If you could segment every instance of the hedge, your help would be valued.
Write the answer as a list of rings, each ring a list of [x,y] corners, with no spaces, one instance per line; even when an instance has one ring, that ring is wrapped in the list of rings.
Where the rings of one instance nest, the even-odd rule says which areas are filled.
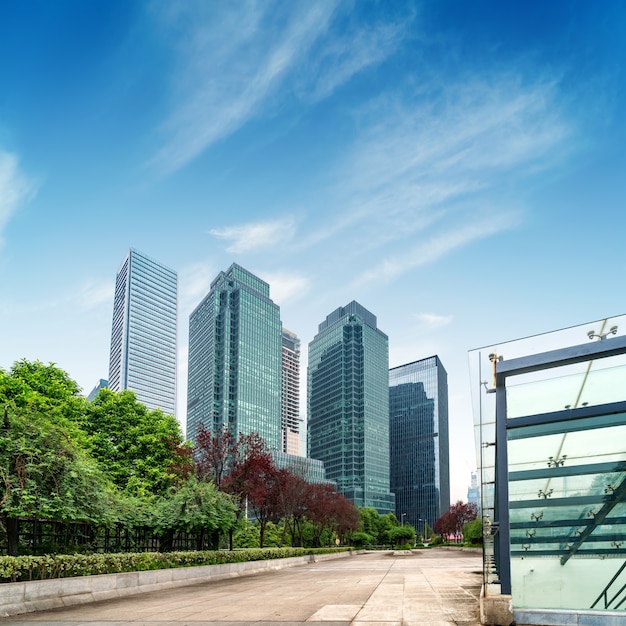
[[[323,554],[347,551],[351,548],[289,548],[257,548],[229,551],[186,551],[161,553],[157,552],[102,554],[89,554],[30,556],[0,556],[0,582],[14,582],[30,580],[40,580],[69,577],[162,569],[275,559],[316,554]]]

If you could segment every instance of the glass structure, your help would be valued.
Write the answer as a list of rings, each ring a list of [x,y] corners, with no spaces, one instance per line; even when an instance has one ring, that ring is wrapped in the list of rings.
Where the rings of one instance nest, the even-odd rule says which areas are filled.
[[[337,490],[359,507],[373,507],[382,513],[395,512],[394,497],[389,488],[389,410],[388,337],[377,328],[376,316],[354,301],[344,307],[338,308],[319,325],[318,332],[309,345],[308,376],[308,435],[309,457],[324,461],[327,479],[337,482]]]
[[[212,283],[208,294],[190,315],[189,339],[187,425],[186,436],[193,441],[200,425],[213,432],[227,428],[236,435],[258,433],[273,450],[281,450],[282,327],[279,308],[270,298],[269,284],[234,263],[228,270],[219,274]]]
[[[487,593],[511,594],[515,622],[527,624],[622,624],[626,618],[626,375],[626,315],[470,352],[476,438],[481,461],[482,502],[485,542],[484,574]]]
[[[294,455],[300,455],[300,349],[301,343],[298,337],[292,332],[283,327],[282,332],[282,409],[281,413],[282,443],[281,451]]]
[[[448,405],[447,373],[437,355],[428,358],[394,368],[389,370],[390,490],[395,494],[396,514],[399,520],[408,522],[419,532],[427,524],[432,527],[437,519],[450,508],[449,466]]]
[[[334,484],[333,482],[326,479],[325,467],[322,461],[299,455],[294,455],[279,451],[273,451],[272,458],[275,464],[278,469],[286,469],[302,478],[312,484]]]
[[[158,408],[171,415],[175,415],[176,403],[177,327],[177,276],[176,272],[136,250],[131,248],[122,263],[116,277],[111,343],[108,387],[115,392],[127,389],[134,391],[138,400],[153,410]]]

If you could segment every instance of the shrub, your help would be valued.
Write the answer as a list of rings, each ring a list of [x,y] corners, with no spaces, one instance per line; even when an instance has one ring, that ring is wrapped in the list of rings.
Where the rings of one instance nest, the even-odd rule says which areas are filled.
[[[0,555],[0,581],[7,582],[35,580],[161,569],[285,558],[313,554],[322,554],[346,551],[350,548],[262,548],[231,551],[199,551],[156,553],[134,553],[114,554],[23,556],[13,557]]]

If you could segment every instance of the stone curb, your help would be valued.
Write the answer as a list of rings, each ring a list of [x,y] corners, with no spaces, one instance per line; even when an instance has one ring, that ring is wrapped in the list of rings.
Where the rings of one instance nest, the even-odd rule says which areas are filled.
[[[268,560],[134,572],[11,583],[0,584],[0,617],[4,617],[43,610],[83,604],[172,588],[209,582],[281,569],[337,558],[345,557],[360,553],[360,551],[352,551]]]

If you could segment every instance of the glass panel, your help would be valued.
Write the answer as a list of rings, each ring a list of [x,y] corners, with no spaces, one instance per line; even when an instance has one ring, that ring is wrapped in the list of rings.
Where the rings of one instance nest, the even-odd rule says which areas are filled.
[[[622,401],[626,400],[626,386],[622,384],[626,377],[626,354],[537,372],[530,375],[512,376],[507,379],[507,417],[512,418],[545,413]]]
[[[573,420],[579,427],[586,426],[587,430],[571,430],[571,421],[518,428],[509,431],[516,437],[508,442],[510,482],[509,487],[512,592],[514,607],[557,609],[599,609],[618,610],[618,603],[625,598],[626,570],[621,571],[626,553],[626,416],[621,414]],[[560,425],[564,432],[553,432]],[[612,586],[606,588],[616,575]]]

